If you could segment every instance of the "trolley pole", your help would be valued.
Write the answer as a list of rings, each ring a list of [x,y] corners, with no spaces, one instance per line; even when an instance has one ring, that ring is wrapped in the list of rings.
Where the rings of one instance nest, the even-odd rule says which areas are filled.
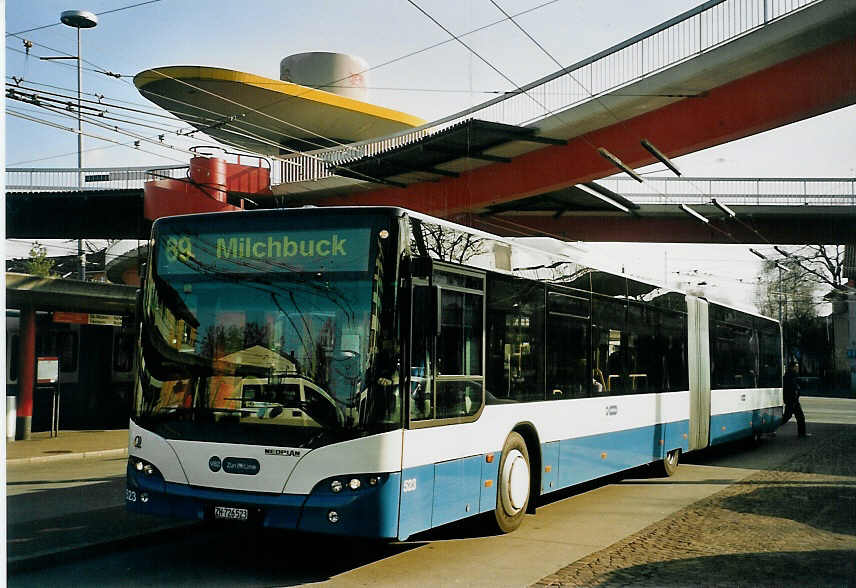
[[[783,308],[782,299],[783,295],[782,286],[782,267],[777,265],[778,273],[778,318],[780,325],[782,321],[782,312]]]

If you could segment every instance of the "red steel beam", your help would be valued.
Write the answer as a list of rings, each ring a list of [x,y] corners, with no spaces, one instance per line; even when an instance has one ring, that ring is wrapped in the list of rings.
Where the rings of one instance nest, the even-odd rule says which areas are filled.
[[[456,217],[456,221],[496,234],[507,236],[551,236],[563,240],[628,242],[691,243],[731,243],[758,244],[765,240],[779,244],[846,243],[852,241],[856,222],[852,216],[821,215],[811,216],[783,214],[774,218],[752,219],[740,215],[755,228],[757,234],[734,220],[714,219],[710,222],[715,228],[708,227],[693,218],[631,217],[626,215],[616,216],[577,216],[567,215],[557,219],[550,216],[500,215],[489,216],[467,215]]]
[[[517,157],[510,163],[494,164],[436,182],[417,183],[404,188],[387,188],[326,198],[322,204],[367,204],[404,206],[440,216],[462,213],[555,190],[612,175],[616,170],[596,152],[596,147],[605,147],[633,168],[653,163],[655,159],[639,142],[646,137],[669,157],[675,157],[748,136],[856,103],[856,38],[830,45],[711,90],[703,97],[689,98],[571,140],[567,146],[552,146]]]

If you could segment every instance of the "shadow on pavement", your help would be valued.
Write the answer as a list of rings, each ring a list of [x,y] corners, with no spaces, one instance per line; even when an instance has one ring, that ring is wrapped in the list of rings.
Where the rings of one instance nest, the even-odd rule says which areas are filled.
[[[449,523],[439,527],[418,533],[413,535],[408,541],[426,542],[465,539],[482,538],[501,535],[495,528],[494,515],[492,511],[460,521]]]
[[[173,550],[157,549],[158,566],[165,572],[152,571],[147,581],[156,584],[193,584],[197,578],[196,571],[201,565],[206,569],[203,578],[222,577],[231,585],[295,585],[323,581],[339,574],[418,547],[421,543],[402,544],[364,539],[302,534],[277,530],[250,528],[233,525],[214,525],[204,524],[193,527],[193,532],[186,534]]]
[[[856,561],[852,550],[819,550],[810,551],[731,554],[664,561],[618,569],[583,582],[586,586],[679,586],[694,585],[735,586],[856,586]]]
[[[773,436],[764,437],[758,444],[748,440],[719,445],[691,453],[681,457],[682,463],[759,470],[772,470],[837,475],[841,475],[841,456],[835,448],[847,443],[856,442],[856,425],[836,424],[813,424],[809,430],[811,436],[807,438],[797,438],[795,425],[789,422]],[[806,454],[812,454],[812,460],[804,459]]]
[[[749,492],[725,498],[721,501],[721,506],[736,512],[787,519],[833,533],[856,535],[856,486],[831,483],[832,485],[823,486],[807,482],[800,485],[789,485],[762,487]],[[856,555],[851,551],[851,557],[856,561]]]
[[[14,576],[14,586],[44,586],[55,575],[72,574],[78,586],[223,586],[291,586],[324,581],[345,572],[421,546],[422,543],[396,543],[353,538],[303,534],[245,526],[200,524],[125,542],[126,550],[103,548],[99,556],[50,569],[32,571]]]
[[[53,517],[57,517],[115,506],[124,506],[125,476],[120,477],[95,477],[78,480],[44,481],[8,483],[10,491],[18,485],[36,484],[40,485],[70,483],[86,483],[81,485],[49,489],[40,488],[36,491],[7,496],[7,522],[10,527],[8,538],[12,539],[11,525]]]

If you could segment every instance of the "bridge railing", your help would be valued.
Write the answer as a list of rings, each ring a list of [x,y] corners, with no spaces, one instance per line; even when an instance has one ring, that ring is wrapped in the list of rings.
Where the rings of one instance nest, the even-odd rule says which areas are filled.
[[[6,168],[6,191],[77,191],[129,189],[141,189],[146,181],[165,178],[183,178],[187,176],[188,165],[180,166],[112,167],[86,168],[81,169],[73,168]]]
[[[701,5],[608,49],[496,98],[417,128],[375,140],[370,140],[318,151],[287,156],[274,167],[272,180],[274,184],[323,179],[332,175],[330,167],[382,152],[417,141],[427,133],[438,131],[472,117],[495,122],[516,125],[534,124],[540,119],[623,87],[717,47],[729,41],[765,26],[800,9],[824,0],[709,0]]]
[[[643,185],[628,177],[616,176],[596,181],[601,185],[639,204],[709,204],[712,197],[728,205],[800,205],[811,206],[856,205],[856,178],[709,178],[687,177],[647,177]]]

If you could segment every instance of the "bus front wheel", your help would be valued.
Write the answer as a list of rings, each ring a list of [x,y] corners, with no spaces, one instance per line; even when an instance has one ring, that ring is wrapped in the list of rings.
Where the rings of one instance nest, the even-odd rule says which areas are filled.
[[[507,438],[503,447],[497,478],[497,501],[495,509],[495,516],[498,529],[503,533],[509,533],[517,529],[522,522],[530,499],[531,474],[528,450],[524,440],[520,434],[512,431]]]

